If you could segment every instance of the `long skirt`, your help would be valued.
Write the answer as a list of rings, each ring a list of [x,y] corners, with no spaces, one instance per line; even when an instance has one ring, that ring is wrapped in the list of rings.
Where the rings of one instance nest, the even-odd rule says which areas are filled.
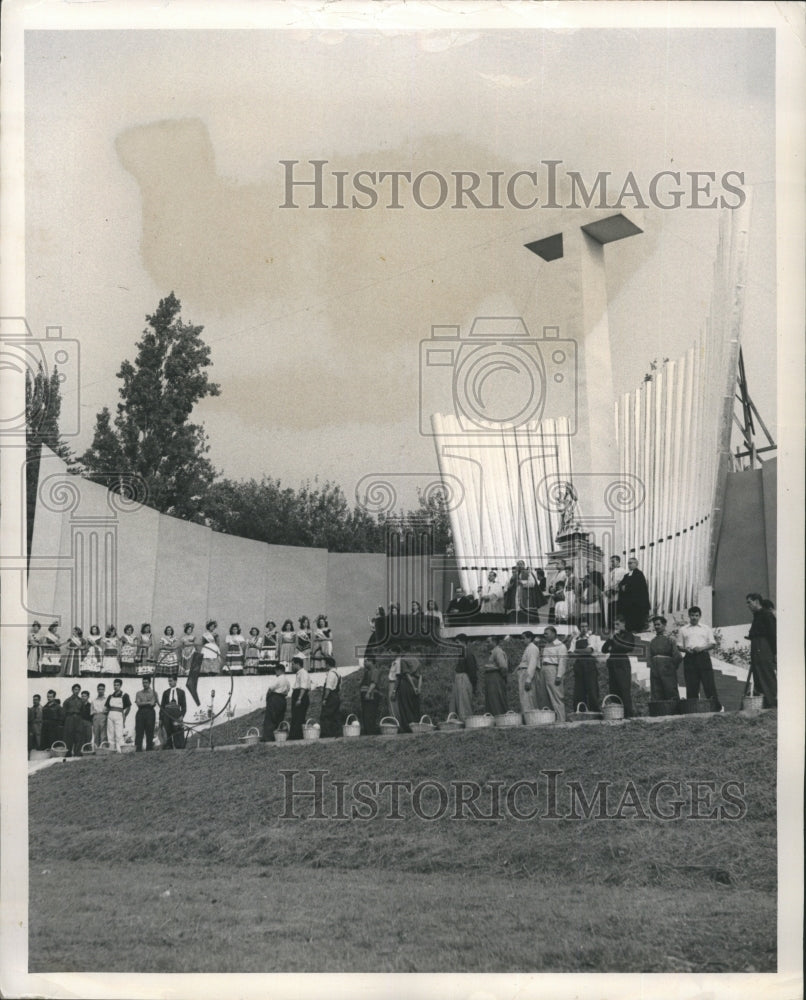
[[[101,673],[105,675],[115,675],[119,676],[121,673],[121,666],[116,653],[111,652],[109,653],[104,653],[102,660],[102,666]]]
[[[498,669],[485,672],[485,710],[493,715],[504,715],[508,711],[507,688],[507,680]]]
[[[397,695],[397,702],[398,718],[400,725],[400,733],[411,733],[410,722],[418,722],[421,717],[420,696],[416,691],[407,673],[403,673],[400,678]]]
[[[289,735],[289,740],[299,740],[303,739],[303,725],[306,720],[310,701],[308,690],[297,689],[292,691],[290,732]]]
[[[342,736],[340,713],[340,697],[339,692],[331,690],[323,702],[320,714],[320,738],[337,737]]]
[[[456,673],[449,701],[449,713],[454,712],[463,722],[474,714],[472,701],[473,697],[473,691],[469,676],[465,673]]]
[[[294,655],[296,652],[296,643],[293,638],[290,640],[281,639],[277,655],[280,662],[290,664]]]
[[[38,645],[33,645],[28,647],[27,664],[27,671],[29,675],[39,676],[40,672],[39,660],[40,648]]]
[[[101,673],[101,655],[99,650],[95,646],[90,646],[85,655],[81,665],[81,674],[93,676]]]
[[[271,692],[267,698],[267,704],[264,716],[264,722],[262,740],[264,742],[275,742],[274,732],[283,720],[286,708],[286,696]]]
[[[69,677],[76,677],[80,675],[81,667],[81,650],[77,647],[68,646],[67,651],[62,670],[62,676]]]
[[[218,674],[220,670],[221,660],[221,656],[212,656],[210,657],[202,655],[200,675],[211,675]]]

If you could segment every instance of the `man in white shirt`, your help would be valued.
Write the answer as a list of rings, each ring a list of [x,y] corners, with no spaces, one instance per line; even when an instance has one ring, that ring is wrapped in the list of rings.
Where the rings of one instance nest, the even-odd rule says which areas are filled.
[[[540,707],[549,707],[555,711],[558,722],[565,722],[564,683],[568,651],[564,643],[559,640],[555,629],[551,625],[544,630],[545,643],[540,650],[540,672],[537,684],[537,697]]]
[[[95,749],[107,740],[107,709],[106,704],[107,700],[105,684],[101,683],[97,685],[97,696],[91,702],[91,710],[92,728],[93,734],[92,739]]]
[[[534,679],[540,663],[540,656],[533,631],[526,631],[522,634],[527,643],[524,649],[521,660],[517,668],[518,686],[519,696],[522,713],[534,710],[538,708]]]
[[[698,699],[701,685],[707,699],[711,699],[716,712],[725,711],[718,697],[710,654],[710,650],[714,649],[716,644],[714,633],[710,627],[701,623],[701,609],[695,605],[688,609],[689,624],[679,629],[678,644],[684,654],[684,675],[687,699]]]
[[[487,580],[483,586],[479,588],[479,595],[481,606],[481,612],[485,614],[504,614],[504,584],[498,581],[497,571],[493,569],[489,571]]]
[[[608,603],[608,609],[607,626],[610,631],[614,630],[617,611],[617,607],[619,590],[619,586],[627,571],[621,567],[621,561],[619,556],[613,555],[610,559],[610,568],[606,592]]]

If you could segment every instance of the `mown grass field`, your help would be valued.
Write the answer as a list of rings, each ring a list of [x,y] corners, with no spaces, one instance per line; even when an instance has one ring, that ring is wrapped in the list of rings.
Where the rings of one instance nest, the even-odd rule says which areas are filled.
[[[357,971],[480,972],[572,971],[677,972],[773,971],[776,966],[776,713],[753,717],[731,714],[608,726],[480,731],[434,735],[92,758],[47,769],[30,778],[30,971],[189,972]],[[426,781],[537,782],[537,795],[517,800],[523,810],[534,804],[536,819],[455,817],[453,808],[433,821],[420,818],[404,803],[401,819],[389,819],[385,795],[374,819],[339,819],[332,782]],[[661,780],[741,782],[745,812],[737,819],[696,819],[689,814],[665,821],[646,808],[652,789]],[[325,818],[313,818],[301,799],[295,807],[300,818],[282,818],[287,806],[282,770],[299,770],[298,786],[310,790],[313,770],[327,770]],[[598,780],[612,783],[611,818],[573,818],[566,790],[574,780],[590,793]],[[548,786],[540,771],[559,771],[558,819],[546,818]],[[631,782],[647,819],[635,808],[614,809]]]

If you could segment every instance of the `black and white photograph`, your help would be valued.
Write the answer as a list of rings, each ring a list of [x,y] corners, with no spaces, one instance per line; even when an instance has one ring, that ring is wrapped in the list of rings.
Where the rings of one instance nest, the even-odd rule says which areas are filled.
[[[2,280],[0,284],[0,579],[3,925],[0,988],[5,997],[520,996],[797,997],[802,995],[804,676],[804,5],[800,3],[283,3],[71,4],[14,0],[2,6]]]

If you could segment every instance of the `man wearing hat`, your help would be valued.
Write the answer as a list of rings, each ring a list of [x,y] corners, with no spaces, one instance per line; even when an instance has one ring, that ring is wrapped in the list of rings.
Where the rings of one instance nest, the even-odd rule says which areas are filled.
[[[522,636],[527,641],[520,662],[517,668],[519,697],[522,714],[538,708],[534,679],[535,675],[539,668],[540,660],[540,653],[535,641],[535,634],[531,631],[523,631]]]

